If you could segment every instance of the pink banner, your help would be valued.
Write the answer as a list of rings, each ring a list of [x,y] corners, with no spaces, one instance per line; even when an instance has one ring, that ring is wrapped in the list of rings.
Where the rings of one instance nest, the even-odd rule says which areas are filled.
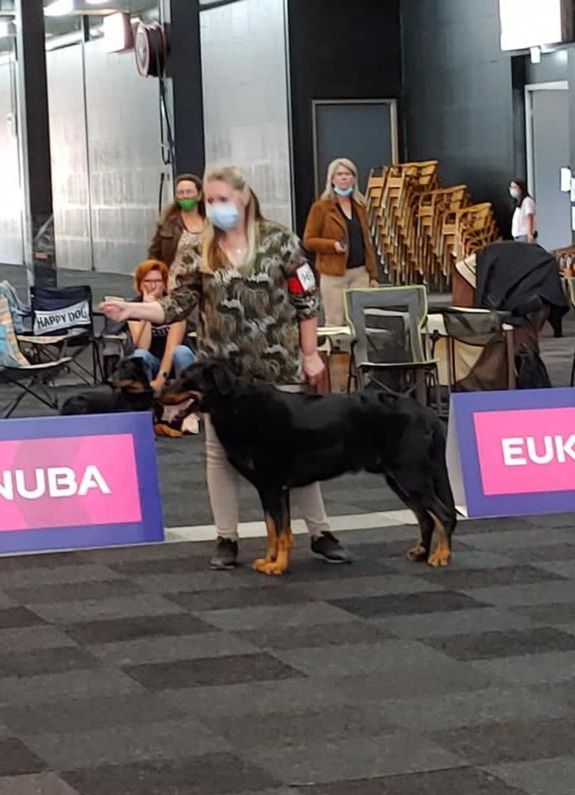
[[[473,414],[483,489],[485,495],[503,495],[571,491],[575,490],[575,408],[569,407],[544,408],[500,411],[480,411]]]
[[[142,518],[133,438],[131,434],[106,435],[0,441],[0,532],[59,527],[105,525],[140,522]]]

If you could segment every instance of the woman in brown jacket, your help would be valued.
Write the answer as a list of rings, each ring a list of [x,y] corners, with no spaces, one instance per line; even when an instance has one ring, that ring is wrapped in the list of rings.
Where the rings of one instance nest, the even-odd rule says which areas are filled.
[[[148,258],[163,261],[170,269],[169,288],[173,289],[178,275],[185,270],[189,262],[200,253],[205,216],[201,177],[191,174],[180,174],[175,181],[175,200],[163,212],[158,222],[155,234],[148,251]]]
[[[325,324],[331,326],[340,326],[344,324],[344,313],[343,294],[346,289],[377,286],[377,270],[374,250],[370,234],[365,202],[357,187],[358,169],[349,159],[339,158],[330,163],[327,173],[326,188],[320,199],[313,204],[309,213],[304,233],[303,241],[305,248],[316,254],[316,266],[321,275],[321,292],[325,313]]]

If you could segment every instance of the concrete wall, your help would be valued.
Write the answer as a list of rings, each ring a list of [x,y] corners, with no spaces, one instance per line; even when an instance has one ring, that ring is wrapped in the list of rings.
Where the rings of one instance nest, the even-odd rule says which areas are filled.
[[[441,177],[444,184],[468,183],[474,201],[493,201],[500,220],[507,224],[511,212],[507,194],[508,181],[515,174],[513,96],[511,56],[499,50],[498,0],[404,0],[401,7],[404,86],[404,127],[409,159],[439,159],[441,166]]]
[[[204,106],[206,165],[234,164],[242,167],[259,198],[265,215],[288,226],[292,226],[292,205],[286,41],[284,0],[242,0],[236,3],[202,11],[200,18]]]
[[[401,69],[399,0],[309,0],[288,0],[290,59],[291,105],[293,124],[295,191],[298,229],[301,233],[310,204],[315,200],[314,190],[312,124],[312,99],[350,99],[399,98],[401,94]]]

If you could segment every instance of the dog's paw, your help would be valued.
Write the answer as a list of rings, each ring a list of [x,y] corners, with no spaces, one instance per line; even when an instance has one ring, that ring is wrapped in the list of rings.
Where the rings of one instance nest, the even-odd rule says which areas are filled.
[[[427,561],[428,557],[428,553],[427,549],[420,544],[410,549],[407,553],[407,557],[410,561],[417,562],[423,562]]]
[[[451,557],[451,551],[446,547],[438,547],[432,554],[427,561],[429,566],[434,567],[444,567],[449,565]]]
[[[178,438],[182,437],[182,431],[171,427],[164,423],[156,423],[154,426],[155,435],[159,437]]]
[[[287,570],[287,566],[275,561],[264,558],[255,560],[251,567],[256,571],[269,575],[282,576]]]
[[[265,557],[256,559],[252,565],[253,570],[260,570],[264,566],[275,561],[275,556],[270,556],[266,555]]]

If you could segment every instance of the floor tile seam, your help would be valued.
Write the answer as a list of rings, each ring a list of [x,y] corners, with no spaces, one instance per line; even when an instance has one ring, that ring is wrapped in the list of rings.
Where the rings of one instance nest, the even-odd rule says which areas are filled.
[[[504,786],[510,786],[487,766],[475,765],[466,761],[465,765],[435,768],[410,772],[378,775],[359,778],[343,779],[329,783],[346,784],[352,784],[372,780],[381,781],[391,781],[400,779],[407,782],[410,778],[415,781],[423,775],[421,774],[435,773],[440,775],[451,771],[480,771],[488,774],[494,779],[496,784],[500,784]],[[306,789],[308,785],[286,785],[297,795],[298,792],[305,795]],[[525,790],[514,789],[514,795],[529,795]],[[457,795],[467,795],[462,792]]]

